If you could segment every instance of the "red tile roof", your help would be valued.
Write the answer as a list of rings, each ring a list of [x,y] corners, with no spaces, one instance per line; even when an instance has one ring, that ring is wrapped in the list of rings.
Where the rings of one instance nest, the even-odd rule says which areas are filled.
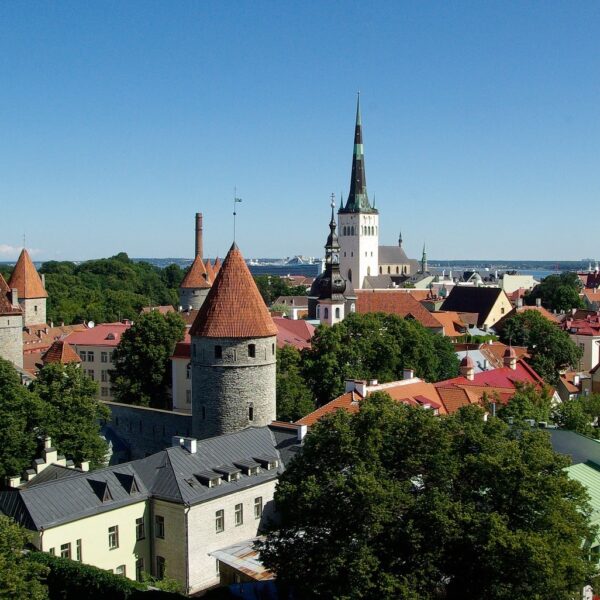
[[[413,318],[426,327],[436,329],[442,329],[442,324],[410,294],[402,291],[394,290],[356,290],[357,301],[356,304],[356,312],[361,313],[366,313],[381,312],[389,314],[394,314],[406,318]]]
[[[463,322],[458,312],[452,311],[434,311],[430,314],[443,326],[444,335],[448,337],[459,337],[465,334],[467,330],[467,324]]]
[[[38,298],[46,298],[48,295],[43,285],[40,277],[25,247],[22,251],[14,268],[8,283],[9,287],[18,289],[19,298],[27,299]]]
[[[214,268],[209,259],[208,258],[204,264],[208,279],[210,283],[214,282],[216,276],[216,272]]]
[[[311,340],[314,334],[315,327],[306,321],[302,320],[296,320],[280,317],[272,317],[278,331],[277,336],[277,347],[281,348],[286,345],[292,345],[300,350],[311,347]]]
[[[196,256],[184,278],[180,286],[182,288],[210,288],[211,282],[207,273],[206,268],[200,256]]]
[[[519,382],[537,384],[541,384],[544,382],[531,367],[521,360],[517,360],[516,367],[514,370],[509,367],[503,367],[476,373],[473,381],[461,376],[434,384],[438,386],[446,387],[454,385],[476,386],[506,388],[515,388],[515,384]]]
[[[116,347],[119,343],[124,332],[131,327],[131,322],[119,322],[115,323],[109,323],[96,325],[95,327],[72,333],[65,338],[71,345],[88,346],[97,346]]]
[[[42,356],[43,364],[54,363],[66,364],[75,362],[77,363],[81,362],[79,355],[73,350],[69,343],[63,340],[56,340]]]
[[[11,290],[2,275],[0,273],[0,315],[18,315],[23,314],[19,305],[13,306],[11,300]]]
[[[67,326],[63,325],[54,327],[46,324],[40,324],[38,325],[29,325],[23,328],[23,347],[24,355],[31,352],[38,353],[47,350],[55,340],[63,339],[68,335],[76,331],[84,331],[88,328],[83,324],[69,325]]]
[[[573,334],[589,336],[600,336],[600,312],[589,314],[586,318],[580,319],[567,318],[563,323],[563,327],[568,333]]]
[[[352,413],[358,412],[359,406],[359,401],[363,399],[363,397],[355,391],[351,392],[348,392],[342,395],[321,407],[297,421],[296,422],[297,425],[303,425],[312,426],[323,417],[336,411],[342,409]]]
[[[192,336],[215,338],[253,338],[277,336],[277,329],[243,257],[235,242],[231,247],[208,294],[190,330]]]

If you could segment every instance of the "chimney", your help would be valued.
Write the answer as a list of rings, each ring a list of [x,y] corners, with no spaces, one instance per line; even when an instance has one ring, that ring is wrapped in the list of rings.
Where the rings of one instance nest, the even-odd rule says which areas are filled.
[[[41,274],[41,277],[42,285],[44,289],[46,288],[45,283],[45,274]]]
[[[305,425],[300,425],[297,430],[297,440],[298,442],[302,442],[307,433],[308,429],[309,428]]]
[[[475,374],[475,366],[473,360],[467,355],[461,360],[460,365],[460,374],[468,380],[473,382]]]
[[[81,471],[86,472],[88,472],[90,467],[89,461],[82,461],[80,465],[80,467]]]
[[[195,256],[202,258],[203,256],[203,236],[202,213],[196,213],[195,239]]]
[[[517,308],[522,308],[523,306],[523,299],[522,297],[518,297],[517,300]]]
[[[172,447],[182,447],[186,449],[190,454],[196,454],[197,450],[197,439],[189,437],[176,436],[172,436]]]
[[[404,368],[403,371],[403,380],[413,379],[414,377],[414,370],[410,368]]]
[[[13,488],[17,488],[20,486],[21,482],[21,477],[18,475],[14,476],[8,476],[6,479],[6,483],[8,487]]]
[[[542,303],[541,302],[541,298],[536,298],[536,307],[541,307]]]
[[[18,305],[18,289],[16,288],[12,288],[10,293],[11,303],[14,307]]]
[[[577,387],[579,387],[580,383],[580,375],[578,374],[576,374],[573,379],[573,385]]]

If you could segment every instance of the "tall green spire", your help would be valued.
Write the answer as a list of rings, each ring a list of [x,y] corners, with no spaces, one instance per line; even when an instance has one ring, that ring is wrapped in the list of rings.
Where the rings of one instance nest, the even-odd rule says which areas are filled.
[[[360,106],[360,94],[358,94],[356,116],[353,157],[350,190],[346,205],[342,212],[378,212],[370,205],[368,197],[366,183],[362,129]]]

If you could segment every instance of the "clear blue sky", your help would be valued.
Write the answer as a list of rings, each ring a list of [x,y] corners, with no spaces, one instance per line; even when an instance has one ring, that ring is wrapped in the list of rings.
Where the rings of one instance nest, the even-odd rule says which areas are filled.
[[[321,255],[327,233],[329,194],[349,191],[356,90],[361,90],[368,190],[381,213],[381,243],[394,244],[401,229],[409,255],[418,256],[425,240],[430,258],[575,259],[600,256],[600,2],[200,2],[2,2],[0,10],[0,260],[14,259],[24,231],[37,259],[82,259],[111,255],[123,250],[135,257],[177,257],[193,255],[193,214],[204,212],[206,255],[224,255],[232,240],[231,201],[235,184],[244,202],[239,206],[238,242],[245,256]]]

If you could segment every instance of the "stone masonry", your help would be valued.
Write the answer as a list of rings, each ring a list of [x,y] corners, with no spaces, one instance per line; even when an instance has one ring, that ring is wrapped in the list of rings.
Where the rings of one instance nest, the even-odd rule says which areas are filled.
[[[260,338],[192,338],[192,391],[193,435],[198,438],[205,438],[232,432],[251,426],[262,426],[267,425],[276,418],[276,358],[275,354],[276,336]]]
[[[12,315],[4,315],[0,316],[0,357],[9,361],[21,368],[23,367],[23,318],[21,314],[14,314]]]
[[[206,298],[211,288],[180,288],[180,293],[179,302],[181,307],[185,310],[189,310],[190,306],[192,310],[199,310]]]

